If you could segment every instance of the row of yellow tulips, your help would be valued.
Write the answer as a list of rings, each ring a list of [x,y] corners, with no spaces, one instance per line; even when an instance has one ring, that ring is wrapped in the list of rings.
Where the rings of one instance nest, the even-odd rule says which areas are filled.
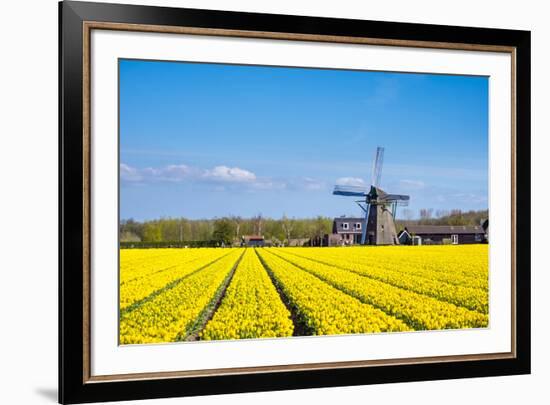
[[[247,249],[237,268],[220,306],[201,334],[201,338],[207,340],[257,338],[291,336],[293,332],[293,323],[290,319],[291,315],[281,300],[275,288],[253,249]]]

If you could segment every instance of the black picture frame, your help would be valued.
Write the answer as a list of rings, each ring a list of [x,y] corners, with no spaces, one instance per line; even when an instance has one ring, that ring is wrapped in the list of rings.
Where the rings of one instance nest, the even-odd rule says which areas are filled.
[[[530,31],[524,31],[356,20],[158,7],[64,1],[59,4],[59,218],[59,403],[73,403],[187,396],[341,386],[523,374],[530,373],[530,321],[530,113]],[[513,222],[515,226],[515,316],[514,320],[515,356],[510,358],[474,359],[458,361],[421,362],[414,364],[391,364],[367,367],[332,368],[187,377],[147,378],[112,381],[88,381],[83,354],[89,345],[85,331],[90,326],[86,321],[87,307],[84,300],[87,284],[84,270],[88,253],[85,247],[88,230],[85,225],[87,180],[84,174],[86,167],[86,146],[83,139],[85,96],[84,54],[85,22],[96,22],[263,32],[427,42],[511,47],[515,49],[515,115],[513,123],[516,134],[515,157],[516,165]]]

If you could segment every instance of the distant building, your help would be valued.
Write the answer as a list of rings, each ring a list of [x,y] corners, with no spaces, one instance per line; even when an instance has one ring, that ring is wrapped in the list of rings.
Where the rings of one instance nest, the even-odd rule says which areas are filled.
[[[399,232],[398,237],[400,244],[408,245],[415,244],[421,245],[430,244],[441,244],[445,243],[452,244],[464,244],[487,243],[488,223],[487,226],[487,231],[481,226],[467,226],[457,225],[451,226],[443,225],[411,225]]]
[[[342,245],[351,245],[360,244],[363,230],[362,229],[364,222],[364,218],[352,217],[339,217],[334,219],[333,226],[332,235],[328,236],[326,241],[329,246]]]
[[[242,239],[241,246],[254,247],[262,247],[266,245],[265,241],[264,236],[258,235],[244,235],[246,236],[242,236]]]
[[[292,238],[288,240],[288,246],[291,247],[299,247],[306,246],[310,244],[310,238]]]

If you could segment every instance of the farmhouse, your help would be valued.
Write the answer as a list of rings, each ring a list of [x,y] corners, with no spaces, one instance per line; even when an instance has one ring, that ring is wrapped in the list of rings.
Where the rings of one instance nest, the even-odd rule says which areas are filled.
[[[347,217],[334,218],[333,225],[332,235],[328,239],[328,245],[352,245],[361,243],[362,229],[364,222],[364,218],[352,217]]]
[[[467,226],[457,225],[451,226],[443,225],[409,225],[399,232],[398,237],[400,244],[408,245],[413,244],[441,244],[445,243],[454,244],[462,244],[487,243],[488,225],[486,230],[484,226]]]

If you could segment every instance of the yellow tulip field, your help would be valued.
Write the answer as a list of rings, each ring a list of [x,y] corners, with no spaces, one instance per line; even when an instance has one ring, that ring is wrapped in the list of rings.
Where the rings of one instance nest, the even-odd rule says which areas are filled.
[[[120,306],[119,327],[121,344],[158,343],[184,341],[287,337],[292,336],[414,331],[487,327],[489,318],[488,285],[488,245],[443,245],[439,246],[382,246],[278,248],[224,248],[120,249]]]

